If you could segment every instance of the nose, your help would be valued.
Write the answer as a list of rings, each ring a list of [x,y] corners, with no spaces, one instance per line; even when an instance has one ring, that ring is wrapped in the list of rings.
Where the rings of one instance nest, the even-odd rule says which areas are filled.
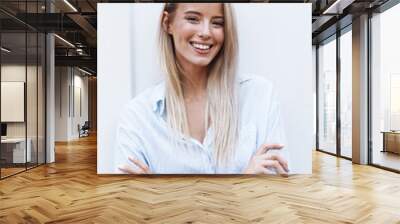
[[[205,23],[202,23],[200,30],[198,34],[200,38],[204,38],[205,39],[209,38],[211,34],[210,27],[211,27],[208,22],[203,22]]]

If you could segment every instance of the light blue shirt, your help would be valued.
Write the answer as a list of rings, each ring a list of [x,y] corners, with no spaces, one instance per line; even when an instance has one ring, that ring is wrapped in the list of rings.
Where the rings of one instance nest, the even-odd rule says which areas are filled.
[[[193,138],[181,138],[177,139],[189,147],[177,147],[176,142],[171,142],[170,131],[166,123],[165,98],[165,82],[161,83],[152,88],[146,90],[137,96],[126,105],[121,114],[117,132],[115,167],[116,173],[121,173],[117,167],[126,164],[137,170],[135,165],[128,160],[128,156],[138,159],[148,166],[151,172],[157,174],[213,174],[217,173],[224,174],[242,173],[247,166],[252,156],[263,143],[276,144],[285,144],[284,148],[280,150],[272,150],[267,153],[278,153],[282,155],[289,161],[288,147],[285,140],[284,127],[280,112],[278,99],[270,82],[260,76],[240,76],[238,80],[239,107],[240,111],[239,134],[236,151],[230,163],[222,167],[216,167],[214,158],[212,141],[213,131],[211,127],[207,132],[203,144]]]

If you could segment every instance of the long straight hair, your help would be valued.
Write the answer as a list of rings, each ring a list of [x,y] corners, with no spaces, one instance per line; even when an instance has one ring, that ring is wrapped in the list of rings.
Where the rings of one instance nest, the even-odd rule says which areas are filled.
[[[237,52],[238,50],[236,26],[232,8],[230,4],[226,3],[222,3],[224,16],[224,41],[223,45],[218,53],[208,66],[207,99],[205,117],[205,130],[209,128],[209,123],[214,132],[213,141],[215,160],[217,166],[225,164],[231,159],[235,151],[235,147],[238,135],[239,114],[237,102],[236,69]],[[163,27],[163,23],[164,11],[171,15],[171,20],[173,20],[173,14],[177,9],[179,3],[166,3],[160,19],[159,40],[162,66],[166,74],[166,100],[167,122],[169,126],[175,134],[182,133],[186,136],[190,136],[189,128],[184,100],[183,83],[183,74],[176,58],[173,40],[171,35],[166,32]]]

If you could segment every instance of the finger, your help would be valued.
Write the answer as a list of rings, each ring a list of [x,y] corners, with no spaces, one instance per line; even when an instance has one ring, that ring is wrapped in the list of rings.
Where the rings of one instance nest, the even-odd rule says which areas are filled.
[[[261,155],[267,152],[268,150],[273,149],[280,149],[284,147],[284,145],[280,144],[262,144],[259,148],[256,153],[256,155]]]
[[[263,167],[260,169],[263,175],[264,174],[274,175],[276,173],[271,169],[269,169],[265,167]]]
[[[289,172],[287,160],[282,156],[280,155],[269,155],[265,154],[261,156],[263,159],[268,160],[275,160],[279,162],[282,167],[283,167],[286,172]]]
[[[141,174],[141,172],[136,171],[131,168],[127,165],[122,165],[124,166],[119,166],[118,169],[127,174]]]
[[[261,169],[261,170],[263,174],[275,174],[273,170],[272,172],[270,169],[264,167],[262,168]],[[281,173],[283,174],[278,174],[283,177],[288,177],[289,175],[285,173]]]
[[[132,162],[142,170],[143,170],[144,173],[148,173],[149,171],[149,170],[148,166],[144,164],[140,161],[131,157],[128,157],[128,159]]]
[[[276,172],[280,175],[287,175],[287,173],[280,164],[277,160],[265,160],[262,164],[264,167],[269,168],[275,168]]]

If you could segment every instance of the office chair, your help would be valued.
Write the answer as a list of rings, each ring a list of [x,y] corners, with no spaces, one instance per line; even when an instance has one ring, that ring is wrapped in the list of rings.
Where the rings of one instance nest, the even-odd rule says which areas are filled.
[[[79,132],[79,138],[82,137],[86,137],[90,134],[88,133],[90,128],[89,121],[85,121],[84,125],[81,128],[79,124],[78,126]]]

